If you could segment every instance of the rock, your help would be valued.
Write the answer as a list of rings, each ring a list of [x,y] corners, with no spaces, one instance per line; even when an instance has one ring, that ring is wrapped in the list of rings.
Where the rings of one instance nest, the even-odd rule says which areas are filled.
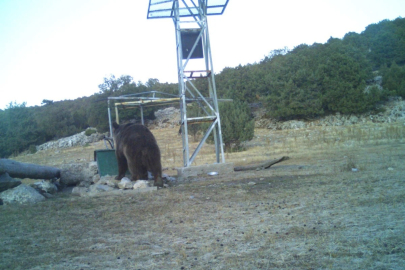
[[[110,191],[114,190],[114,188],[106,185],[102,185],[96,184],[95,185],[91,185],[89,189],[90,192],[103,192]]]
[[[45,194],[41,194],[46,198],[49,199],[54,197],[54,195],[49,193],[43,193]]]
[[[107,186],[114,188],[118,188],[118,183],[120,182],[119,180],[111,179],[112,180],[107,180],[106,183]]]
[[[107,175],[103,175],[105,176],[100,177],[99,184],[106,184],[107,182],[107,181],[111,180],[115,180],[115,177],[113,176]]]
[[[123,189],[129,189],[133,188],[133,184],[129,178],[125,177],[123,178],[122,178],[120,182],[118,184],[118,188]]]
[[[389,168],[386,170],[392,171],[395,169],[391,167],[387,167]]]
[[[152,125],[153,125],[157,128],[164,128],[168,127],[172,128],[179,125],[180,111],[180,110],[173,107],[170,107],[163,109],[154,112],[156,119],[153,121]]]
[[[5,173],[0,175],[0,192],[2,192],[6,190],[11,189],[20,185],[21,183],[21,181],[15,179],[11,177],[10,177],[8,173]]]
[[[91,183],[93,179],[93,176],[97,173],[95,170],[93,161],[89,163],[79,163],[65,164],[61,166],[61,176],[60,180],[61,184],[68,186],[76,185],[83,181],[86,181]]]
[[[375,76],[377,77],[373,77],[375,78],[373,79],[375,84],[380,85],[382,85],[382,76]]]
[[[162,178],[168,181],[172,182],[176,181],[176,178],[174,177],[172,177],[168,175],[163,173],[162,176]]]
[[[112,176],[106,175],[104,176],[102,176],[98,182],[97,180],[97,184],[102,185],[107,185],[114,188],[118,188],[118,182],[119,184],[120,180],[114,180],[116,179]]]
[[[131,180],[127,177],[123,177],[121,180],[122,183],[127,182],[131,182]],[[148,171],[148,173],[149,173],[149,172]]]
[[[134,183],[133,188],[134,189],[140,189],[149,187],[149,182],[144,180],[138,180]]]
[[[88,169],[89,167],[89,172],[94,175],[98,174],[98,166],[96,161],[91,161],[93,162],[89,162]]]
[[[99,141],[103,139],[104,139],[105,135],[103,134],[98,133],[95,133],[91,134],[92,135],[86,137],[83,141],[82,143],[81,141],[81,144],[82,146],[84,141],[84,144],[89,143],[91,143]]]
[[[351,115],[353,116],[350,116],[348,120],[349,122],[349,123],[353,124],[357,124],[359,122],[359,118],[357,116]]]
[[[280,130],[289,129],[296,129],[305,128],[306,126],[305,122],[301,121],[293,120],[289,121],[288,121],[280,123],[280,124],[277,129],[282,129]]]
[[[5,204],[21,204],[34,203],[39,202],[45,200],[45,197],[38,193],[35,189],[30,186],[23,184],[20,185],[12,189],[7,190],[1,193],[0,194],[0,198],[3,202]]]
[[[41,194],[47,193],[52,194],[56,193],[58,191],[57,186],[49,181],[41,180],[43,181],[35,182],[34,184],[30,185],[34,188]]]
[[[85,193],[89,192],[89,188],[83,187],[74,187],[72,190],[72,195],[77,195],[81,196],[84,192]]]
[[[99,174],[95,174],[93,177],[92,181],[94,182],[92,183],[96,183],[100,181],[100,179],[101,179]]]
[[[256,183],[252,181],[247,184],[251,186],[253,185],[256,185]]]
[[[88,187],[86,188],[90,187],[91,183],[92,185],[92,181],[83,181],[79,183],[78,186],[81,187]]]

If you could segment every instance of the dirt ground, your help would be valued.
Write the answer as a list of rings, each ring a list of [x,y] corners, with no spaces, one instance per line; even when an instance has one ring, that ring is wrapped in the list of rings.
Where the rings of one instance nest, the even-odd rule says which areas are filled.
[[[393,123],[283,131],[255,130],[255,139],[246,144],[246,151],[226,154],[226,160],[237,165],[247,164],[285,156],[291,157],[267,170],[238,172],[229,175],[203,176],[153,192],[119,196],[77,197],[64,193],[34,205],[0,205],[0,269],[405,269],[405,123]],[[73,150],[57,151],[17,157],[19,161],[56,165],[70,160],[91,159],[91,153],[99,144]],[[169,130],[154,130],[162,151],[163,166],[173,167],[181,164],[180,150],[170,149],[175,143],[166,142]],[[212,158],[212,146],[207,146],[196,165],[206,162],[205,158]]]

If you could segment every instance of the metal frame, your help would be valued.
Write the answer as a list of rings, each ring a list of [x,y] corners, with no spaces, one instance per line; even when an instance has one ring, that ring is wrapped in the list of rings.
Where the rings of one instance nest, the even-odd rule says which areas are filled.
[[[148,91],[134,94],[124,95],[116,97],[108,97],[108,113],[110,134],[110,138],[113,138],[112,133],[111,102],[116,102],[112,105],[115,107],[116,121],[119,125],[119,115],[118,110],[120,107],[126,109],[130,108],[139,107],[141,114],[141,124],[144,125],[143,108],[155,106],[164,106],[178,104],[180,100],[179,95],[174,95],[162,92],[156,91]],[[201,98],[187,98],[186,101],[187,104],[195,102],[201,102]],[[197,122],[204,122],[203,116],[198,118],[193,118]],[[219,101],[225,101],[223,102],[233,101],[230,99],[219,99]],[[205,99],[210,100],[209,97]]]
[[[203,2],[205,9],[205,15],[222,15],[229,1],[230,0],[181,0],[181,3],[185,3],[177,9],[179,17],[187,17],[199,15],[200,11],[200,5],[194,3],[196,2],[198,3]],[[175,11],[175,2],[180,2],[177,0],[149,0],[147,19],[160,18],[173,18]]]
[[[177,60],[177,67],[180,103],[181,121],[180,119],[183,147],[183,157],[184,167],[190,167],[208,137],[212,132],[214,139],[217,163],[225,163],[225,158],[222,138],[220,116],[218,106],[218,101],[216,92],[215,77],[213,66],[208,27],[207,19],[207,15],[220,15],[224,12],[229,0],[149,0],[148,14],[148,18],[172,18],[175,28]],[[188,125],[201,122],[211,122],[202,139],[190,157],[188,135]],[[183,55],[181,33],[192,30],[200,32],[193,46],[187,55]],[[187,116],[187,104],[188,100],[195,100],[205,114],[203,117],[196,117],[192,118]],[[208,98],[204,96],[194,83],[194,78],[206,78],[208,85]],[[191,57],[198,44],[202,40],[203,52],[203,61],[194,59]],[[200,65],[198,70],[189,70],[188,67],[193,61]],[[208,2],[216,2],[216,5],[209,5]]]
[[[134,94],[126,95],[115,97],[108,97],[108,115],[109,121],[110,137],[113,137],[112,125],[111,112],[111,106],[110,101],[116,101],[114,105],[115,107],[116,121],[119,125],[118,107],[139,107],[141,112],[141,122],[144,126],[143,108],[153,106],[163,106],[167,105],[178,104],[179,100],[180,100],[178,96],[156,91],[149,91],[147,92],[143,92]],[[162,95],[168,97],[157,97],[157,95]]]

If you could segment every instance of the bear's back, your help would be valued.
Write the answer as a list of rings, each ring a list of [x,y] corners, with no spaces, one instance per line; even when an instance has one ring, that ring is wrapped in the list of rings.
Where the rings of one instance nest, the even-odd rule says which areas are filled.
[[[138,124],[128,123],[129,124],[120,125],[119,129],[115,131],[116,133],[116,139],[122,143],[127,143],[136,142],[142,144],[150,145],[151,144],[157,144],[155,137],[153,135],[147,127],[143,125]]]

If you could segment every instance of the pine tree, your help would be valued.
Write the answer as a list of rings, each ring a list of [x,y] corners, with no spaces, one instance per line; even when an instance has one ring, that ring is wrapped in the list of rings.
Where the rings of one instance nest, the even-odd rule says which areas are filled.
[[[250,109],[247,103],[239,101],[232,102],[220,103],[219,110],[220,110],[221,124],[222,138],[225,145],[225,150],[228,151],[241,150],[241,143],[252,139],[254,134],[254,121],[250,113]]]

